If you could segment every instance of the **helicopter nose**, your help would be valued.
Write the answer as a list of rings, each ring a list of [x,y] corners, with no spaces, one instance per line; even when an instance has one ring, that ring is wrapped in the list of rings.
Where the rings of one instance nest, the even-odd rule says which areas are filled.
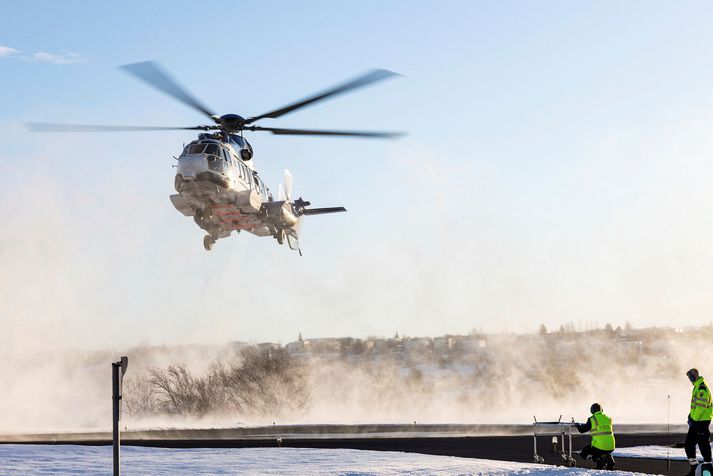
[[[206,164],[206,158],[202,155],[190,155],[179,158],[177,173],[186,178],[195,178],[201,172],[207,169]]]

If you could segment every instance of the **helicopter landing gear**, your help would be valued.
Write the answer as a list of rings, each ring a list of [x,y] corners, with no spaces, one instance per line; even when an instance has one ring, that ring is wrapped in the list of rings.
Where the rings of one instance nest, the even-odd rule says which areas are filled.
[[[213,245],[216,243],[216,239],[215,239],[210,235],[206,235],[203,240],[204,247],[206,251],[210,251],[211,250]]]
[[[280,245],[284,244],[285,233],[284,230],[277,230],[275,236],[275,238]]]

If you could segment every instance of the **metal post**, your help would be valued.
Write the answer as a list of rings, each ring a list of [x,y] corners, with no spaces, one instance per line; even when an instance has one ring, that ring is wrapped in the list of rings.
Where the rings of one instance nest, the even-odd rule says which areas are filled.
[[[113,421],[113,476],[120,476],[120,429],[121,409],[122,387],[123,377],[128,366],[128,357],[122,356],[120,361],[112,363],[112,399]]]
[[[667,395],[667,440],[670,436],[670,395]],[[671,470],[670,449],[669,441],[667,441],[667,470]]]

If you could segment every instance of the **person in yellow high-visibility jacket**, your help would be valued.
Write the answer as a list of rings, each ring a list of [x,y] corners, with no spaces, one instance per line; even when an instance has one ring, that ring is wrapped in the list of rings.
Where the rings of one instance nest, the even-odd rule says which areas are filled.
[[[698,463],[696,456],[696,447],[697,445],[704,460],[704,465],[711,469],[711,457],[710,434],[709,426],[711,422],[711,417],[713,413],[713,406],[711,398],[711,392],[697,369],[691,368],[686,374],[693,386],[688,419],[689,429],[685,441],[685,451],[690,464],[690,469],[689,474],[694,476]]]
[[[585,424],[579,423],[574,424],[580,433],[591,432],[592,439],[590,445],[585,446],[580,452],[580,456],[586,460],[595,462],[598,470],[604,468],[609,470],[613,469],[615,463],[611,454],[615,448],[615,442],[612,419],[607,415],[603,413],[600,403],[593,403],[590,408],[591,415]]]

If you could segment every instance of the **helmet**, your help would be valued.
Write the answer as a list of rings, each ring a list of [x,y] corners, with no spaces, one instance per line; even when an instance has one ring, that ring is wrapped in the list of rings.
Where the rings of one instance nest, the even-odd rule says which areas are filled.
[[[696,368],[692,368],[686,372],[687,377],[688,377],[691,382],[695,382],[699,377],[700,375],[697,369]]]
[[[593,414],[597,412],[603,411],[602,410],[602,408],[600,404],[598,403],[593,403],[590,408],[590,412]]]

